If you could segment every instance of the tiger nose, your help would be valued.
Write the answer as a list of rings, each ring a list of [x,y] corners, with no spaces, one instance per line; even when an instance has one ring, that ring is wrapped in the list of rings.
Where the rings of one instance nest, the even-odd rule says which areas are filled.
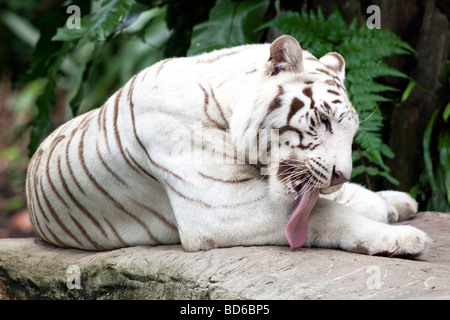
[[[336,170],[336,167],[333,167],[332,177],[331,178],[330,187],[345,183],[346,182],[350,180],[344,176],[344,174],[340,171]]]

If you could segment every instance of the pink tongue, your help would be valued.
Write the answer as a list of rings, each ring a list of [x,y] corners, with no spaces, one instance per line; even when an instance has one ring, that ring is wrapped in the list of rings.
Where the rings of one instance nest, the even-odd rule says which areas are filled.
[[[306,190],[298,199],[290,219],[286,227],[285,231],[285,235],[290,246],[291,250],[302,247],[306,241],[307,233],[307,220],[311,211],[316,203],[319,196],[319,189],[314,189],[312,190]]]

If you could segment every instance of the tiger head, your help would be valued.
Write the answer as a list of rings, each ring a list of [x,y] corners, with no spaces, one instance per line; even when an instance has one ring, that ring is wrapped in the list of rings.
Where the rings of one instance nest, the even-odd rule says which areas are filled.
[[[270,48],[270,57],[266,68],[266,73],[270,81],[276,80],[277,93],[274,99],[269,103],[262,128],[267,129],[277,129],[279,136],[279,145],[278,154],[273,154],[279,159],[272,159],[272,171],[276,167],[276,174],[270,175],[285,189],[296,195],[303,189],[318,189],[323,193],[329,193],[335,191],[350,178],[352,167],[351,149],[353,138],[358,127],[358,117],[348,98],[346,90],[343,83],[345,74],[345,62],[341,55],[334,52],[326,54],[323,58],[317,59],[307,51],[302,50],[297,40],[289,36],[282,36],[274,41]]]
[[[280,202],[294,207],[286,231],[286,235],[292,248],[302,246],[306,238],[306,220],[320,193],[330,193],[336,191],[350,178],[352,167],[352,142],[359,124],[357,114],[351,104],[344,86],[345,66],[344,58],[334,51],[318,59],[301,47],[297,40],[290,36],[281,36],[270,45],[270,56],[265,66],[265,78],[260,87],[257,103],[262,106],[259,110],[265,110],[258,114],[259,120],[257,143],[268,140],[264,133],[278,130],[278,150],[274,153],[273,146],[268,154],[270,161],[268,173],[270,193]]]

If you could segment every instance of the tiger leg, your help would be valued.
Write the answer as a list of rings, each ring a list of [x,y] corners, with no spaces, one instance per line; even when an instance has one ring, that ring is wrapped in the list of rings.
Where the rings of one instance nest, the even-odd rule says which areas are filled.
[[[175,216],[177,217],[177,224],[182,246],[187,251],[209,250],[215,248],[223,247],[265,245],[287,245],[284,230],[287,223],[287,219],[288,215],[273,214],[267,211],[257,209],[251,205],[243,205],[242,209],[233,210],[224,208],[209,209],[196,206],[181,198],[171,202],[176,204],[174,207]],[[249,211],[243,208],[247,207]]]
[[[187,183],[180,181],[168,181],[166,190],[170,200],[176,220],[182,246],[187,251],[209,250],[213,248],[222,247],[254,245],[287,245],[285,234],[285,228],[290,215],[290,210],[276,203],[268,196],[266,183],[262,182],[259,177],[251,178],[245,173],[239,172],[230,174],[226,172],[232,170],[222,170],[226,166],[217,167],[213,170],[207,170],[202,166],[201,171],[193,170],[183,176],[190,176]]]
[[[431,239],[422,231],[410,226],[406,226],[390,225],[372,220],[358,213],[351,208],[329,200],[319,199],[308,220],[308,236],[305,245],[311,247],[337,248],[352,252],[373,255],[402,256],[416,257],[425,253],[431,245]]]
[[[340,190],[328,195],[323,195],[322,197],[332,200],[350,207],[359,213],[373,220],[381,222],[390,223],[406,219],[417,213],[417,202],[405,192],[391,191],[373,192],[357,184],[351,183],[345,183]]]

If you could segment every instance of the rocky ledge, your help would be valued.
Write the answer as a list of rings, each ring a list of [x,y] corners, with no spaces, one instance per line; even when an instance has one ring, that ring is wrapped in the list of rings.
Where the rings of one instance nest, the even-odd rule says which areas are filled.
[[[0,299],[283,299],[450,299],[450,214],[431,212],[422,212],[410,220],[402,223],[418,227],[428,233],[434,242],[430,252],[420,260],[410,260],[353,254],[337,250],[304,248],[292,251],[287,247],[244,247],[226,248],[194,253],[184,252],[181,246],[135,247],[105,252],[92,252],[54,247],[38,239],[0,239]]]

